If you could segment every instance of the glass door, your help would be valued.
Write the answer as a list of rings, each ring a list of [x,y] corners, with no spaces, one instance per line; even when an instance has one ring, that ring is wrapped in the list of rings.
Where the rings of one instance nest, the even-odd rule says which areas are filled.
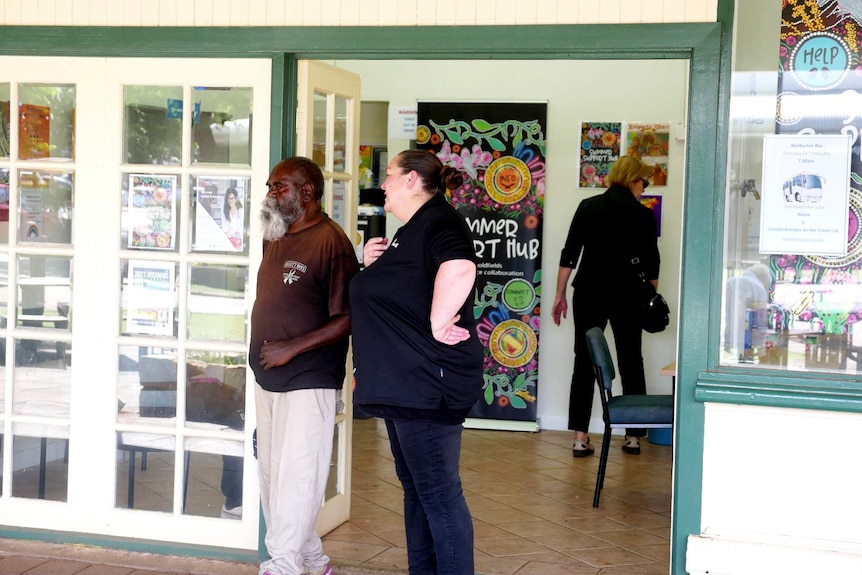
[[[313,159],[323,171],[325,182],[324,209],[344,230],[356,245],[360,245],[356,225],[358,197],[360,76],[320,62],[303,60],[299,62],[298,79],[297,140],[297,154]],[[333,451],[333,460],[324,505],[317,524],[319,534],[326,533],[349,519],[352,421],[352,366],[348,355],[347,377],[342,391],[341,403],[344,407],[337,415]]]
[[[246,394],[248,315],[260,253],[259,233],[249,210],[264,198],[269,156],[270,60],[256,60],[7,58],[0,65],[0,111],[0,209],[3,244],[0,249],[5,385],[0,399],[4,457],[0,515],[31,527],[251,550],[258,548],[257,474],[252,452],[253,394]],[[36,512],[34,498],[54,502],[52,513]]]

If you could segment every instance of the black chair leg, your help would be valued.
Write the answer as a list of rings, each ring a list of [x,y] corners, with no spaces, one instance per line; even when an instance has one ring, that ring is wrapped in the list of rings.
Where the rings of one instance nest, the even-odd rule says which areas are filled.
[[[47,461],[46,457],[47,445],[47,438],[43,437],[40,440],[40,465],[39,470],[38,493],[38,499],[45,499],[46,471],[46,467]]]
[[[593,507],[596,508],[599,506],[600,493],[603,486],[610,445],[611,433],[611,427],[606,427],[603,437],[602,447],[601,449],[598,474],[594,496]]]
[[[185,514],[186,512],[186,506],[187,498],[190,461],[190,451],[184,451],[183,489],[182,494],[182,513]]]
[[[129,477],[127,499],[127,506],[130,510],[134,508],[135,473],[136,454],[135,450],[129,450]]]

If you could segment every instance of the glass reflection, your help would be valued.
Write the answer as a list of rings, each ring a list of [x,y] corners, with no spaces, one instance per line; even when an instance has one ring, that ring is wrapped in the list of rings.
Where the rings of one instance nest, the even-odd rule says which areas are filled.
[[[326,145],[327,123],[327,95],[319,92],[314,92],[313,109],[313,145],[312,160],[322,169],[326,169]]]
[[[70,322],[72,258],[68,257],[28,255],[19,255],[17,259],[18,274],[17,283],[20,295],[18,302],[17,318],[19,326],[56,329],[68,331]]]
[[[186,496],[184,504],[184,513],[191,515],[241,520],[243,511],[242,486],[243,476],[243,442],[224,439],[194,438],[186,438],[186,459],[188,466]]]
[[[70,171],[20,170],[18,174],[18,210],[19,218],[18,239],[22,242],[53,243],[70,244],[72,239],[72,223],[74,188],[74,173]]]
[[[117,432],[116,498],[115,507],[171,513],[173,509],[174,476],[176,440],[174,436],[135,432]]]
[[[15,364],[13,376],[12,407],[12,414],[51,417],[68,417],[70,412],[70,399],[71,371],[67,368],[71,363],[71,343],[51,340],[21,339],[15,341]]]
[[[11,87],[9,83],[0,83],[0,158],[10,158],[10,148],[11,134],[10,129],[11,125],[10,118]]]
[[[0,245],[7,245],[9,242],[9,229],[10,185],[10,169],[0,169]]]
[[[191,230],[191,241],[192,251],[204,251],[248,253],[247,236],[249,210],[245,209],[249,201],[250,179],[243,177],[192,176],[191,183],[193,198],[193,210]]]
[[[340,493],[338,481],[339,477],[339,439],[344,423],[340,423],[335,426],[334,430],[330,468],[324,498],[325,501],[329,501]]]
[[[69,433],[67,427],[28,423],[13,425],[12,464],[13,470],[11,495],[15,497],[67,502]]]
[[[189,266],[190,275],[187,318],[188,338],[195,339],[246,342],[247,311],[246,296],[248,281],[248,266],[229,266],[205,264],[193,264]]]
[[[188,352],[186,375],[186,419],[188,427],[210,429],[229,429],[244,430],[245,410],[246,354],[229,354],[218,352]]]
[[[126,163],[135,164],[180,165],[182,157],[182,137],[183,91],[181,86],[130,86],[124,86],[124,138],[124,156]]]
[[[844,14],[833,14],[827,23],[797,22],[790,3],[739,3],[732,78],[729,126],[720,361],[724,365],[800,371],[824,371],[857,374],[862,370],[862,195],[858,174],[862,173],[858,133],[862,123],[853,100],[862,85],[862,80],[838,47],[846,43],[856,51],[856,32],[845,33],[845,27],[856,25]],[[828,37],[839,54],[832,67],[812,70],[805,60],[814,50],[802,49]],[[836,152],[825,152],[824,141],[845,139],[841,135],[851,135],[849,172],[823,177],[844,163]]]
[[[250,166],[251,151],[252,111],[252,102],[253,92],[251,88],[195,87],[193,92],[194,104],[192,139],[192,163],[223,164],[238,166]]]
[[[333,172],[344,172],[346,168],[347,135],[348,131],[348,100],[342,97],[336,96],[335,101],[334,143]]]
[[[0,382],[5,382],[6,351],[9,340],[7,336],[8,332],[7,328],[8,308],[8,255],[4,253],[0,253]],[[5,403],[5,385],[0,385],[0,413],[4,413]]]
[[[120,346],[119,350],[117,402],[118,408],[117,421],[121,423],[138,423],[173,426],[176,413],[177,367],[175,350],[157,347]]]
[[[19,92],[18,158],[23,160],[40,159],[74,159],[76,92],[75,85],[20,84]]]

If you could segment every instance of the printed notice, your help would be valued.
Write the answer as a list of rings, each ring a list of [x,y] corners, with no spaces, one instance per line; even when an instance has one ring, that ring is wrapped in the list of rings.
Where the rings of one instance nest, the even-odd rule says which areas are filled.
[[[845,135],[768,135],[764,137],[760,246],[760,254],[843,255],[847,253],[851,140]]]
[[[127,314],[126,332],[132,334],[141,334],[167,336],[174,336],[174,310],[176,302],[175,277],[175,264],[170,262],[130,260],[128,267],[127,290],[125,306]]]

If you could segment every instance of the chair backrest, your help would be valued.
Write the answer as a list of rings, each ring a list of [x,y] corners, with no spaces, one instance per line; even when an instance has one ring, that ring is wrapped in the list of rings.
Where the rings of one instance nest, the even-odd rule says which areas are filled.
[[[596,375],[600,387],[605,393],[611,394],[613,380],[616,376],[614,366],[603,330],[595,327],[586,332],[586,336],[589,354],[593,365],[596,371]]]

